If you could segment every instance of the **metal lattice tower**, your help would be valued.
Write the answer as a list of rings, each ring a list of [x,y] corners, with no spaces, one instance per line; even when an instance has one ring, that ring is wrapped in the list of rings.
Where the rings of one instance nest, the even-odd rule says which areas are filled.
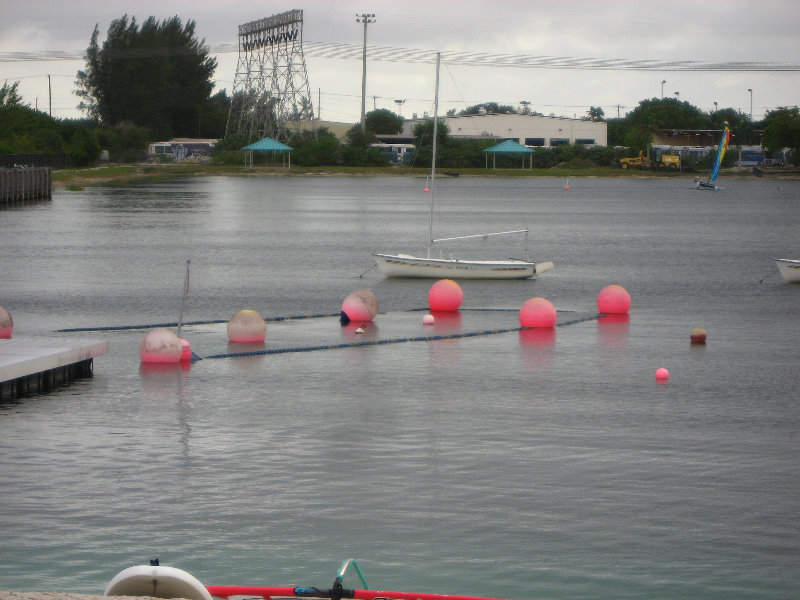
[[[302,47],[303,10],[293,10],[250,22],[239,26],[239,55],[226,131],[226,135],[238,133],[246,134],[249,139],[260,139],[266,137],[285,139],[290,131],[301,133],[301,121],[311,121],[313,130],[314,113]]]

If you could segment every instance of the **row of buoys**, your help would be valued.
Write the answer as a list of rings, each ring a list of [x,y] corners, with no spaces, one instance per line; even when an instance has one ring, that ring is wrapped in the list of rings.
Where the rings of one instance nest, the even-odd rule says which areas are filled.
[[[146,363],[174,363],[191,361],[193,354],[190,343],[167,328],[154,328],[147,333],[140,344],[139,351],[141,362]],[[229,341],[235,343],[263,343],[266,336],[266,323],[259,313],[253,310],[245,309],[237,312],[228,322],[227,331]]]
[[[0,339],[9,339],[12,337],[13,325],[13,321],[9,312],[4,308],[0,305]]]

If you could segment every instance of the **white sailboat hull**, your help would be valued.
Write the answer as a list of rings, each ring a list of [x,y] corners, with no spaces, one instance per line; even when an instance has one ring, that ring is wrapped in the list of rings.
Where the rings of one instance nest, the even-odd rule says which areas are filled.
[[[403,254],[392,255],[386,254],[372,253],[382,274],[388,278],[418,278],[481,279],[528,279],[553,268],[553,262],[536,263],[528,261],[512,259],[506,260],[470,260],[421,258]]]
[[[780,273],[786,282],[795,283],[800,283],[800,260],[786,259],[774,258],[775,261]]]

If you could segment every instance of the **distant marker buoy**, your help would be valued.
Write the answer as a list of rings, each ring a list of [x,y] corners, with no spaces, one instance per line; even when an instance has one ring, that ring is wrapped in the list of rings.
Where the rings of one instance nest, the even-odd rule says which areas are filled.
[[[557,313],[555,308],[549,300],[539,297],[528,299],[522,306],[519,313],[520,326],[530,328],[554,327],[557,320]]]
[[[12,337],[13,325],[13,321],[11,316],[9,312],[4,308],[0,305],[0,339],[9,339]]]
[[[669,371],[665,368],[660,368],[656,370],[655,376],[657,381],[664,382],[668,380],[669,378]]]
[[[183,352],[183,345],[180,338],[176,334],[170,330],[165,328],[157,328],[149,331],[145,336],[140,344],[139,351],[141,362],[146,363],[178,363],[181,359]]]
[[[426,314],[422,319],[422,323],[425,325],[433,325],[435,322],[434,316],[430,314]]]
[[[227,327],[227,333],[230,342],[241,343],[263,343],[266,336],[266,323],[259,313],[253,310],[245,309],[237,312],[229,321]]]
[[[702,328],[695,328],[691,331],[690,338],[692,344],[705,344],[707,337],[707,332]]]
[[[179,338],[181,342],[182,346],[182,352],[180,360],[181,362],[186,361],[191,361],[192,353],[191,345],[187,340],[183,338]]]
[[[631,299],[630,295],[626,289],[620,285],[612,284],[602,289],[597,298],[597,303],[598,311],[602,313],[617,314],[621,314],[628,313],[631,305]]]
[[[443,279],[434,283],[431,287],[428,294],[429,308],[433,311],[449,312],[458,310],[463,300],[463,290],[457,282],[449,279]]]
[[[355,333],[360,335],[365,333],[365,329],[363,327],[359,327],[355,329]]]
[[[378,310],[378,301],[374,293],[366,289],[360,289],[352,292],[346,297],[342,304],[340,316],[340,322],[345,325],[352,321],[355,322],[367,322],[372,321],[377,314]]]
[[[424,191],[425,193],[429,193],[430,191],[430,190],[426,184],[426,188],[425,186]]]
[[[564,187],[564,190],[570,190],[570,187],[568,179]]]

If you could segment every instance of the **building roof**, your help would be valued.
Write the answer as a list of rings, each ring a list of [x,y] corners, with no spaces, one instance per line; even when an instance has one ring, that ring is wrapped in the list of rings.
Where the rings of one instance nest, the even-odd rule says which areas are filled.
[[[294,149],[271,138],[268,137],[243,147],[242,150],[265,151],[290,151]]]
[[[532,153],[535,151],[528,147],[522,145],[517,142],[510,140],[506,140],[502,142],[484,150],[484,152],[490,153],[507,154],[527,154]]]

